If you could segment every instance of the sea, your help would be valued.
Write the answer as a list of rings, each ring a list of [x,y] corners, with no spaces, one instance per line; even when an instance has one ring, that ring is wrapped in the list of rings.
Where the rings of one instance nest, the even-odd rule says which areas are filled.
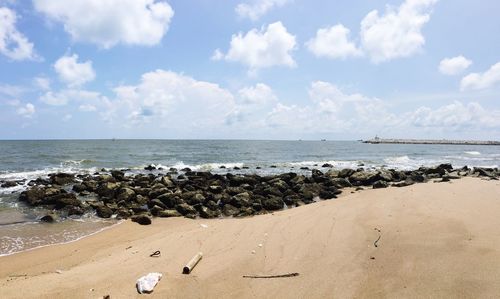
[[[0,182],[14,180],[24,181],[21,185],[9,188],[0,188],[0,256],[49,245],[74,241],[116,225],[119,221],[112,219],[101,219],[92,214],[87,214],[82,217],[61,219],[56,224],[42,223],[38,220],[48,212],[40,208],[31,208],[18,201],[19,193],[26,189],[28,181],[57,172],[65,172],[79,174],[93,173],[107,169],[123,169],[129,174],[145,173],[144,167],[151,164],[166,171],[172,167],[179,169],[188,168],[193,170],[240,174],[256,173],[262,175],[295,172],[308,175],[313,168],[322,169],[323,164],[327,163],[338,169],[349,168],[379,169],[381,168],[407,170],[417,169],[422,166],[433,166],[442,163],[450,163],[456,168],[464,166],[475,167],[498,167],[500,163],[500,146],[486,145],[436,145],[402,144],[368,144],[357,141],[337,141],[321,140],[315,141],[297,140],[291,141],[243,140],[112,140],[39,140],[0,141]]]

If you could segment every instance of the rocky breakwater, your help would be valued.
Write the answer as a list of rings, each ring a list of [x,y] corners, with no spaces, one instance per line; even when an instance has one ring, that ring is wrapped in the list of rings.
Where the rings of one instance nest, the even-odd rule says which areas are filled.
[[[322,171],[314,168],[308,176],[292,173],[286,173],[269,176],[262,176],[255,174],[237,175],[230,173],[222,175],[205,172],[195,172],[185,169],[179,173],[175,168],[164,174],[149,172],[127,176],[123,171],[115,170],[89,175],[76,175],[64,173],[57,173],[28,182],[29,188],[20,194],[19,200],[30,206],[43,207],[53,211],[60,216],[80,215],[93,210],[98,216],[104,218],[115,217],[119,219],[130,219],[141,224],[151,224],[151,217],[171,217],[184,216],[190,218],[214,218],[226,216],[243,217],[309,204],[315,201],[335,198],[347,187],[355,187],[359,190],[367,187],[371,188],[402,187],[431,180],[438,182],[445,182],[465,176],[478,176],[490,179],[499,179],[499,169],[477,168],[467,168],[455,169],[449,164],[442,164],[436,167],[428,168],[423,167],[413,171],[348,169],[336,170],[323,165]]]

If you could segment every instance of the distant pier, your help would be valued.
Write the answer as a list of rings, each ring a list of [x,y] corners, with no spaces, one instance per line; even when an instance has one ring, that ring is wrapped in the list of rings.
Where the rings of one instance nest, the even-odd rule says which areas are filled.
[[[458,145],[500,145],[500,141],[488,141],[466,140],[448,140],[444,139],[440,140],[422,139],[385,139],[377,137],[369,140],[362,141],[363,143],[378,144],[435,144]]]

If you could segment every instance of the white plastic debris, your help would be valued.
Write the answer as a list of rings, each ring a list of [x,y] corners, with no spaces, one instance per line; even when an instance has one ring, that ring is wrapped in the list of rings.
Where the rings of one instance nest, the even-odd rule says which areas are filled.
[[[261,243],[257,245],[259,246],[257,247],[263,247],[263,244]]]
[[[153,272],[139,278],[136,283],[137,291],[141,294],[146,293],[150,293],[152,292],[154,288],[162,277],[162,273]]]
[[[204,228],[208,228],[208,225],[204,224],[200,224],[201,227]]]

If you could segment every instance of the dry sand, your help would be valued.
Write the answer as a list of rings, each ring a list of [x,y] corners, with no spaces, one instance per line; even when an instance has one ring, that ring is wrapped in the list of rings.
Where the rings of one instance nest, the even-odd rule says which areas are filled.
[[[158,298],[323,298],[491,298],[500,296],[500,182],[466,178],[449,183],[433,183],[413,185],[409,187],[368,190],[347,195],[341,198],[265,215],[242,219],[192,220],[180,218],[172,219],[155,219],[151,226],[141,226],[128,221],[103,232],[70,244],[52,246],[0,258],[0,298],[100,298],[108,294],[113,298],[153,297]],[[161,272],[165,275],[151,295],[139,295],[135,288],[136,278],[154,271]],[[203,259],[190,275],[180,274],[184,265],[198,250],[204,253]],[[299,271],[300,276],[291,278],[257,279],[241,278],[246,274],[280,274]],[[161,250],[161,257],[153,258],[148,255],[157,250]],[[373,242],[380,236],[377,248]]]

